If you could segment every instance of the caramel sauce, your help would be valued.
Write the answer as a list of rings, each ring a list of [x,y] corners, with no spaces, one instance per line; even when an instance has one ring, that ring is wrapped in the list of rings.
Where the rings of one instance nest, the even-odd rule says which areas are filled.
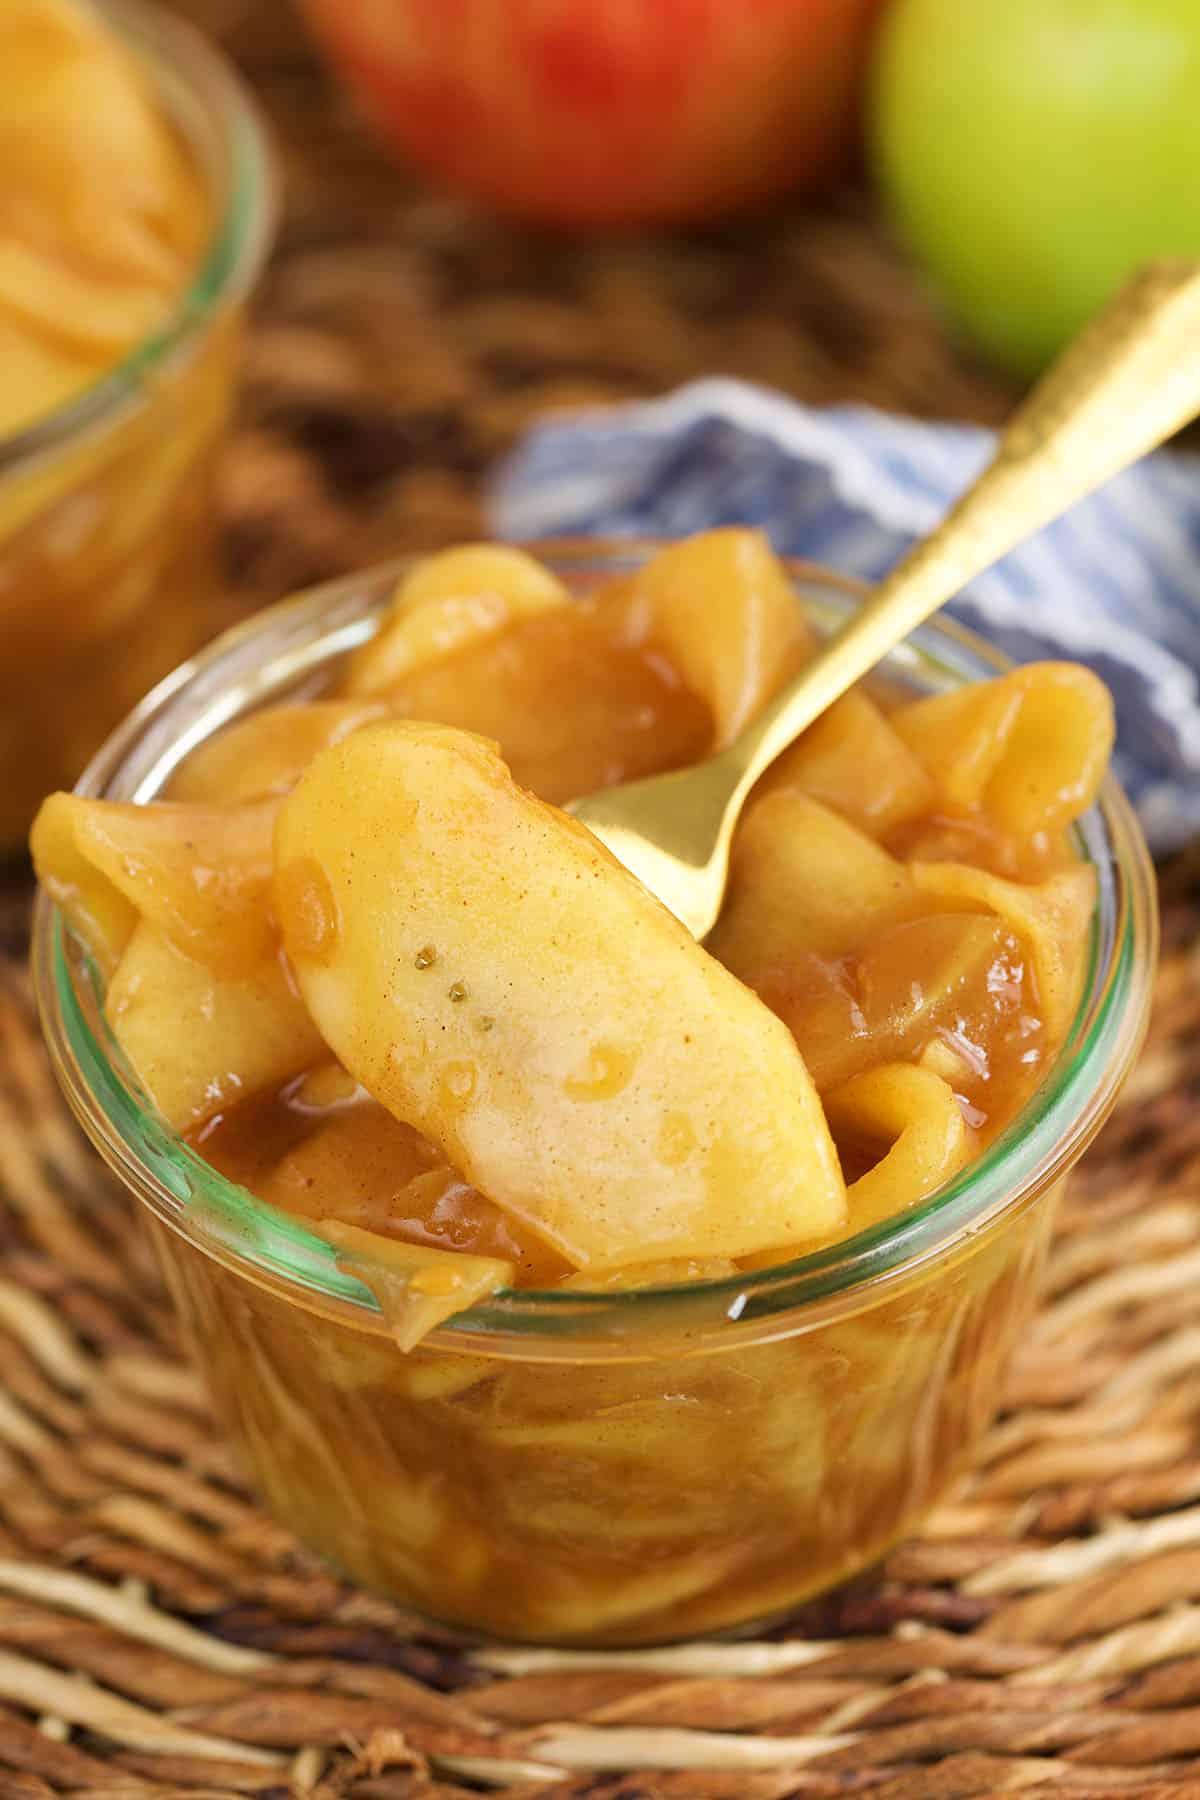
[[[456,654],[411,673],[389,696],[402,714],[456,726],[495,740],[517,781],[556,805],[588,792],[698,760],[709,751],[712,735],[711,713],[703,701],[684,687],[678,675],[650,641],[637,637],[638,623],[623,589],[611,595],[532,615]]]
[[[424,1137],[389,1113],[333,1065],[327,1064],[271,1093],[258,1094],[208,1121],[193,1137],[196,1148],[225,1176],[295,1215],[315,1221],[336,1220],[410,1243],[513,1261],[522,1286],[551,1286],[571,1272],[567,1265],[533,1235],[458,1176]]]

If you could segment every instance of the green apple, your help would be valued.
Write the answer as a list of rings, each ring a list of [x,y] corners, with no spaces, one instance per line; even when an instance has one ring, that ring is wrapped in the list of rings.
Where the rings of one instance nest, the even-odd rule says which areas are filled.
[[[1200,0],[895,0],[878,40],[872,72],[871,127],[873,160],[892,219],[954,319],[988,354],[1020,374],[1041,367],[1139,263],[1164,255],[1200,256]]]

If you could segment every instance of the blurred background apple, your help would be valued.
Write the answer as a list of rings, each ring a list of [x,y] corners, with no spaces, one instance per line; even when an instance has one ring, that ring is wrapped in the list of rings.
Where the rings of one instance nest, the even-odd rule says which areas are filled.
[[[1017,373],[1030,374],[1043,365],[1137,264],[1159,255],[1200,255],[1200,0],[893,0],[880,30],[872,75],[871,120],[875,167],[894,221],[954,320],[991,356]]]
[[[852,136],[869,26],[881,0],[303,0],[313,27],[374,127],[391,144],[451,185],[497,208],[557,224],[627,224],[711,217],[821,176],[838,163]]]

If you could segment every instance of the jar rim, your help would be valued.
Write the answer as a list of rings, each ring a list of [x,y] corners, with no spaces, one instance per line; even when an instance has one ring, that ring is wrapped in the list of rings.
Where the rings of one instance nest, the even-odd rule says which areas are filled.
[[[1019,1113],[981,1156],[914,1208],[837,1243],[769,1268],[712,1281],[618,1291],[502,1290],[440,1327],[423,1342],[439,1348],[560,1357],[603,1351],[652,1333],[696,1340],[746,1329],[759,1336],[784,1314],[791,1332],[799,1309],[816,1321],[953,1250],[1051,1186],[1075,1162],[1107,1116],[1145,1035],[1157,939],[1154,873],[1140,828],[1126,797],[1109,776],[1098,803],[1077,827],[1080,849],[1096,870],[1098,891],[1083,998],[1057,1060]],[[364,1330],[388,1330],[375,1293],[339,1262],[335,1249],[293,1217],[221,1176],[159,1118],[140,1095],[100,1014],[95,972],[86,970],[59,911],[42,891],[35,907],[33,962],[36,995],[50,1054],[70,1105],[110,1168],[161,1220],[227,1267],[311,1310],[335,1313]],[[409,557],[321,586],[267,609],[225,634],[157,687],[103,746],[75,791],[136,802],[150,799],[197,742],[257,705],[284,697],[368,637]],[[901,672],[953,685],[1009,666],[997,652],[950,619],[940,618],[912,635],[893,657]],[[653,543],[596,541],[541,543],[530,548],[567,578],[623,572],[652,552]],[[791,558],[786,563],[805,603],[830,623],[862,597],[861,584]]]
[[[195,269],[166,318],[121,358],[78,393],[15,432],[0,435],[0,479],[41,460],[85,434],[118,421],[136,403],[147,384],[221,314],[236,306],[252,287],[263,265],[273,234],[277,210],[274,171],[267,135],[257,104],[230,62],[194,27],[141,0],[94,0],[103,16],[145,64],[168,114],[195,154],[215,199],[213,227]]]

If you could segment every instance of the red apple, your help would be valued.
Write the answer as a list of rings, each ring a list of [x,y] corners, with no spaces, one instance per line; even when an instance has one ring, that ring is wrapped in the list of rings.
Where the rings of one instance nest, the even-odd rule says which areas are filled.
[[[870,23],[882,0],[304,0],[314,27],[374,126],[389,142],[452,185],[494,206],[533,218],[567,224],[627,224],[704,218],[818,178],[835,165],[853,131],[856,93]]]

